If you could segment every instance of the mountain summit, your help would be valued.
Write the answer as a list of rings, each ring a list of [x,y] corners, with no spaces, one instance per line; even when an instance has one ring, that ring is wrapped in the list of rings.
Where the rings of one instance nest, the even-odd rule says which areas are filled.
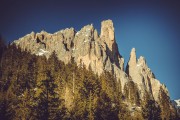
[[[14,43],[22,48],[22,49],[30,51],[31,51],[32,54],[40,55],[38,56],[44,55],[48,58],[50,54],[54,51],[57,53],[59,59],[67,63],[73,58],[77,62],[78,66],[81,62],[87,66],[91,66],[91,67],[96,73],[101,74],[103,70],[112,71],[116,71],[116,69],[123,70],[124,63],[124,59],[120,56],[114,34],[114,29],[113,22],[110,20],[106,20],[101,23],[101,35],[99,36],[96,29],[91,25],[93,24],[84,26],[80,31],[76,32],[73,28],[69,28],[62,30],[59,31],[53,34],[48,33],[44,31],[39,32],[41,33],[36,33],[36,34],[33,32],[23,37],[18,40],[14,41]]]
[[[118,50],[118,47],[115,38],[114,28],[112,20],[105,20],[107,21],[102,21],[101,26],[101,34],[99,35],[97,31],[93,26],[92,24],[84,26],[81,30],[77,32],[72,28],[67,28],[63,30],[61,30],[52,34],[42,31],[40,33],[36,33],[32,32],[21,38],[12,42],[14,43],[18,46],[25,50],[31,51],[31,53],[40,56],[44,55],[48,58],[54,50],[56,52],[59,59],[60,60],[66,63],[71,62],[69,61],[73,58],[78,65],[82,64],[83,63],[87,68],[91,67],[94,72],[99,74],[100,75],[104,70],[108,71],[112,71],[117,77],[117,78],[122,79],[122,84],[124,85],[127,80],[127,76],[124,71],[124,58],[122,58]]]
[[[153,100],[161,107],[162,111],[162,118],[170,118],[170,111],[174,109],[171,104],[169,94],[167,89],[165,85],[160,83],[160,81],[156,79],[154,73],[150,69],[147,64],[145,58],[141,56],[141,57],[137,59],[136,52],[135,48],[133,48],[130,54],[130,58],[125,71],[124,68],[124,59],[118,51],[118,47],[116,41],[114,27],[112,20],[106,20],[101,22],[101,33],[99,34],[92,24],[84,26],[80,31],[77,31],[73,28],[68,28],[59,31],[52,34],[42,31],[40,33],[36,33],[32,32],[23,37],[18,39],[13,42],[16,46],[20,47],[22,50],[27,51],[38,56],[45,56],[49,58],[51,54],[55,51],[59,60],[60,60],[67,64],[73,59],[77,64],[80,68],[84,64],[88,70],[90,67],[95,74],[101,75],[105,71],[111,72],[115,76],[116,80],[121,86],[121,91],[123,95],[127,98],[124,102],[128,106],[139,111],[143,111],[143,108],[138,108],[139,102],[148,99]],[[166,108],[170,110],[168,112]]]
[[[135,82],[138,86],[140,91],[141,96],[147,92],[158,101],[159,90],[161,86],[168,96],[168,90],[157,80],[156,80],[154,75],[148,67],[146,63],[145,58],[141,56],[137,61],[136,55],[136,51],[134,47],[130,54],[130,58],[128,64],[126,68],[126,73],[124,70],[124,58],[120,55],[116,41],[115,36],[114,28],[112,20],[106,20],[101,22],[101,34],[99,35],[97,31],[92,24],[84,26],[81,30],[77,32],[72,28],[68,28],[59,31],[53,34],[48,33],[44,31],[37,33],[32,32],[23,37],[13,42],[24,50],[30,51],[33,54],[40,56],[44,55],[48,58],[54,50],[60,60],[66,63],[70,62],[73,57],[77,65],[84,64],[87,68],[91,67],[92,70],[100,75],[104,70],[113,72],[117,79],[121,81],[122,91],[125,83],[131,80]]]

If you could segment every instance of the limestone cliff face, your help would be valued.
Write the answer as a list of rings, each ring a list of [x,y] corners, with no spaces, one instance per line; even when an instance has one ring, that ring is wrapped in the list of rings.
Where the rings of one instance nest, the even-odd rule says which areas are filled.
[[[92,24],[84,26],[81,30],[76,32],[73,28],[68,28],[57,32],[53,34],[48,33],[42,30],[40,33],[35,33],[33,32],[19,39],[14,41],[15,44],[25,50],[25,49],[29,51],[33,54],[40,56],[44,55],[48,58],[54,50],[55,51],[59,59],[67,63],[73,58],[77,64],[77,65],[81,66],[83,63],[87,68],[90,66],[94,72],[100,75],[104,70],[111,71],[113,72],[117,79],[117,81],[120,81],[122,88],[122,92],[126,83],[131,80],[138,86],[140,97],[143,98],[147,94],[153,99],[158,101],[160,88],[163,88],[168,95],[168,89],[160,83],[157,79],[155,79],[154,75],[151,71],[147,65],[144,57],[140,57],[137,61],[135,48],[133,48],[130,54],[130,58],[128,64],[126,68],[126,73],[124,70],[124,58],[120,55],[116,41],[113,23],[111,20],[106,20],[101,22],[101,31],[100,36],[97,31]]]
[[[157,101],[159,100],[160,90],[161,87],[165,93],[169,96],[168,90],[167,89],[164,85],[160,83],[160,81],[156,79],[154,75],[148,66],[144,57],[140,56],[138,60],[137,60],[136,56],[136,52],[135,48],[133,48],[130,54],[130,58],[126,68],[126,71],[130,78],[138,85],[140,96],[142,98],[146,97],[147,94],[151,99],[153,99]]]
[[[19,39],[14,41],[15,44],[19,46],[23,49],[25,50],[31,51],[31,53],[40,56],[44,55],[48,58],[50,54],[54,51],[57,53],[58,58],[66,63],[70,62],[71,58],[74,58],[75,62],[79,65],[84,64],[87,68],[90,66],[94,72],[99,74],[100,75],[104,70],[111,71],[115,74],[119,81],[120,79],[123,86],[126,82],[127,80],[127,76],[124,70],[124,60],[119,53],[116,41],[115,39],[113,22],[110,20],[105,20],[107,21],[102,21],[101,26],[101,32],[100,37],[97,31],[93,26],[92,24],[84,26],[80,31],[76,32],[73,28],[69,28],[62,30],[59,31],[53,34],[48,33],[44,31],[42,31],[39,33],[35,33],[33,32]]]
[[[101,24],[102,28],[101,26],[101,36],[100,34],[101,39],[105,41],[107,44],[108,48],[112,51],[113,47],[113,45],[115,42],[115,37],[113,24],[111,20],[107,20],[109,21],[103,21]]]

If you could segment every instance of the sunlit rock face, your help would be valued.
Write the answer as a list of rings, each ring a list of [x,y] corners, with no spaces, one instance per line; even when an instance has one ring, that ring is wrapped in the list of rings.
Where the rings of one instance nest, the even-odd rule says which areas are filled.
[[[19,39],[14,41],[15,44],[25,50],[31,51],[31,53],[40,56],[44,55],[48,58],[51,54],[54,50],[55,51],[59,59],[67,63],[73,58],[78,65],[84,64],[87,68],[91,67],[94,72],[100,75],[104,70],[111,71],[113,72],[118,79],[119,81],[120,79],[123,86],[126,82],[127,80],[127,76],[124,70],[124,58],[122,58],[118,50],[118,47],[116,42],[115,37],[113,22],[110,20],[106,20],[101,22],[101,32],[100,36],[95,28],[94,28],[92,24],[84,26],[81,30],[76,32],[73,28],[68,28],[64,29],[52,34],[42,31],[39,33],[35,33],[33,32]]]
[[[55,51],[59,59],[60,60],[66,63],[70,62],[72,58],[73,58],[79,67],[84,64],[87,68],[91,67],[92,70],[99,75],[105,70],[107,71],[111,71],[117,79],[117,83],[121,83],[122,92],[126,83],[131,80],[137,85],[139,90],[139,94],[142,99],[147,95],[152,99],[158,101],[160,88],[163,88],[166,94],[168,95],[168,91],[166,87],[161,84],[155,77],[147,65],[145,58],[141,56],[137,61],[136,55],[136,51],[134,47],[130,54],[130,58],[125,71],[124,70],[124,58],[120,55],[116,41],[115,37],[114,26],[112,20],[106,20],[101,22],[101,33],[99,34],[92,24],[84,26],[81,30],[77,31],[73,28],[67,28],[56,32],[52,34],[44,31],[37,33],[32,32],[23,37],[16,40],[13,43],[22,48],[22,50],[26,50],[38,56],[46,56],[47,58]]]
[[[154,100],[159,101],[160,89],[161,87],[165,93],[169,96],[168,90],[167,89],[165,85],[161,84],[159,80],[156,79],[153,73],[148,66],[144,57],[140,56],[138,60],[136,57],[136,51],[134,47],[131,51],[129,61],[126,67],[126,72],[131,79],[136,83],[139,89],[139,93],[141,98],[144,99],[148,96],[149,97]]]

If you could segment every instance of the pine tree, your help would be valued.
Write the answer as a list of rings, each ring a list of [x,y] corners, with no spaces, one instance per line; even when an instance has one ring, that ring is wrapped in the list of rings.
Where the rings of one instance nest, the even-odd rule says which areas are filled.
[[[132,104],[140,105],[140,99],[138,90],[137,86],[133,81],[129,81],[129,83],[128,81],[124,87],[124,94],[127,100],[128,101]]]
[[[15,116],[16,114],[16,119],[27,120],[33,118],[33,116],[31,116],[31,114],[33,110],[31,107],[32,105],[31,101],[32,99],[30,95],[29,95],[30,93],[28,89],[26,89],[22,95],[18,97],[18,104],[16,105]]]
[[[47,78],[44,80],[42,80],[40,86],[38,86],[38,88],[40,92],[39,96],[37,98],[38,102],[37,109],[37,114],[38,112],[37,117],[39,119],[45,120],[48,119],[46,120],[62,119],[65,111],[64,112],[65,108],[64,107],[60,109],[59,107],[61,103],[62,105],[62,101],[60,101],[59,96],[56,91],[57,85],[56,86],[55,81],[53,77],[50,72],[51,71],[47,71]]]
[[[161,110],[158,104],[153,100],[148,100],[145,106],[143,106],[142,112],[144,119],[153,120],[160,120],[161,119],[161,115],[160,117]]]
[[[175,113],[175,107],[174,109],[170,103],[170,99],[165,90],[161,87],[160,88],[159,101],[160,99],[159,103],[161,110],[161,118],[164,119],[171,119],[177,117],[178,119],[178,117]]]

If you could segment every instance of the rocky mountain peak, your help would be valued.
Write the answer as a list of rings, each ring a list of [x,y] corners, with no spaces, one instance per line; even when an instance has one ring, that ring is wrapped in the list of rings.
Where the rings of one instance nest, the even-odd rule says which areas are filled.
[[[148,95],[149,96],[153,99],[153,98],[157,101],[158,101],[160,92],[160,87],[168,96],[169,94],[167,88],[162,84],[161,84],[159,80],[156,79],[155,76],[148,66],[146,62],[146,59],[142,56],[139,57],[137,61],[136,55],[136,51],[135,48],[132,48],[130,55],[129,62],[127,63],[126,72],[131,79],[136,83],[140,91],[140,97],[142,98]]]
[[[137,59],[136,56],[136,52],[135,48],[132,48],[130,55],[130,58],[128,63],[130,67],[131,65],[131,69],[132,68],[136,67],[137,62],[136,64]],[[131,73],[131,70],[130,71]]]
[[[40,56],[44,55],[48,58],[50,54],[54,51],[57,53],[58,58],[66,63],[67,63],[73,58],[78,65],[80,64],[84,64],[88,69],[89,65],[95,73],[101,74],[104,70],[111,71],[117,75],[115,76],[120,76],[120,72],[119,71],[124,69],[124,60],[120,55],[114,36],[114,29],[113,22],[110,20],[106,20],[101,23],[101,33],[100,38],[97,31],[92,24],[87,25],[82,28],[81,30],[76,32],[74,28],[67,28],[59,31],[52,34],[45,31],[41,31],[40,33],[34,33],[34,32],[14,41],[14,43],[22,48],[22,49],[31,51],[32,54],[35,54]]]
[[[141,55],[137,61],[137,66],[146,66],[146,61],[144,57],[142,56]]]
[[[112,48],[115,41],[115,37],[114,28],[112,20],[105,20],[107,21],[102,21],[101,24],[101,36],[100,34],[101,39],[107,43],[108,48],[112,51]]]
[[[14,43],[22,48],[22,50],[26,50],[25,49],[38,56],[42,56],[45,55],[48,59],[54,50],[55,51],[59,60],[63,61],[68,64],[73,57],[78,66],[82,66],[83,63],[87,68],[91,67],[93,71],[99,75],[105,70],[112,72],[117,79],[121,84],[123,92],[126,83],[131,80],[138,86],[140,97],[143,98],[147,92],[154,100],[158,100],[159,93],[160,87],[167,91],[165,87],[156,79],[154,75],[149,68],[144,57],[140,56],[141,57],[137,60],[135,47],[131,49],[129,61],[126,67],[126,73],[124,70],[124,59],[119,53],[117,44],[115,38],[114,32],[114,28],[112,20],[106,20],[101,22],[101,34],[99,35],[97,31],[92,24],[84,26],[81,30],[77,31],[73,28],[67,28],[59,31],[52,34],[45,31],[41,31],[40,33],[36,33],[32,32],[23,37],[18,39],[13,42]]]
[[[91,68],[92,71],[98,75],[105,73],[107,73],[103,71],[108,71],[113,74],[112,78],[107,77],[103,83],[102,82],[103,89],[108,89],[108,95],[112,96],[113,92],[118,92],[117,96],[119,95],[121,100],[126,106],[130,111],[134,117],[134,113],[137,109],[139,113],[143,112],[143,106],[147,104],[149,108],[149,102],[155,102],[151,105],[156,107],[160,106],[162,111],[168,113],[164,107],[170,109],[172,108],[169,101],[169,94],[167,89],[165,85],[160,83],[160,81],[156,79],[154,74],[148,66],[145,57],[141,56],[138,58],[136,54],[136,49],[134,48],[131,49],[129,60],[126,67],[126,71],[124,71],[124,58],[120,55],[116,41],[115,36],[114,28],[112,20],[106,20],[101,22],[101,31],[100,36],[97,31],[92,24],[87,25],[83,27],[78,31],[73,28],[69,28],[63,29],[51,34],[45,31],[44,30],[38,33],[33,32],[12,42],[23,50],[27,50],[32,54],[39,56],[44,56],[48,59],[53,52],[55,52],[58,59],[62,61],[66,64],[72,61],[72,58],[76,62],[78,67],[82,67]],[[72,96],[75,94],[71,92],[71,87],[68,88],[68,84],[64,90],[64,98],[66,102],[66,106],[70,108],[72,100]],[[109,95],[109,90],[113,85],[115,89]],[[70,74],[67,75],[72,78],[74,82],[74,77]],[[78,78],[76,78],[76,82],[72,85],[77,84]],[[40,60],[42,58],[35,57]],[[113,81],[111,84],[111,80]],[[66,101],[70,101],[69,103]]]

